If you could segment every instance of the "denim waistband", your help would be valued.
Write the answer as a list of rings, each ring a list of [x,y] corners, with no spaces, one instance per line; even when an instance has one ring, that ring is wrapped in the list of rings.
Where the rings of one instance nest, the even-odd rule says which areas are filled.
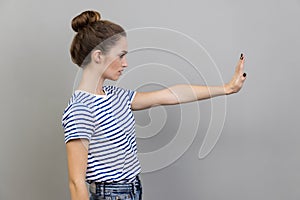
[[[100,196],[110,195],[110,193],[115,191],[122,192],[131,192],[134,194],[135,194],[137,190],[141,189],[141,183],[138,175],[135,180],[133,182],[129,183],[109,182],[94,182],[90,183],[90,185],[89,189],[91,193]]]

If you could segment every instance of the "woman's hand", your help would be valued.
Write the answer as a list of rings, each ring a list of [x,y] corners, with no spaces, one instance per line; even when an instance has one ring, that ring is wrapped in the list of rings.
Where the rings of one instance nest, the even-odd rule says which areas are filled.
[[[224,88],[227,95],[239,92],[242,87],[244,82],[246,79],[246,73],[244,73],[244,56],[245,55],[241,54],[240,60],[239,60],[235,70],[235,72],[230,82],[226,84],[225,84]]]

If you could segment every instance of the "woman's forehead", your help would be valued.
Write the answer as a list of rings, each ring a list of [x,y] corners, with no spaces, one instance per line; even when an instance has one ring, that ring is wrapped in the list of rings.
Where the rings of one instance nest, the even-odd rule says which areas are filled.
[[[113,47],[112,46],[111,52],[114,53],[118,53],[126,51],[127,53],[128,49],[127,38],[125,37],[121,37]]]

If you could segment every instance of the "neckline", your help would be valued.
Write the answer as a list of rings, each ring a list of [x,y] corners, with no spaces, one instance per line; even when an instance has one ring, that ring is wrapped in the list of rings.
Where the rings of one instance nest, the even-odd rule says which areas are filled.
[[[105,94],[102,95],[98,94],[91,93],[83,90],[78,89],[74,91],[75,93],[79,92],[88,94],[93,96],[100,97],[107,97],[107,93],[103,87],[103,90]]]

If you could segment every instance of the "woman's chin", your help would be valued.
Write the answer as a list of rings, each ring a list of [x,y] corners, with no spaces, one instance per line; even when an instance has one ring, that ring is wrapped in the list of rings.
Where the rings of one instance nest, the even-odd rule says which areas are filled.
[[[120,76],[114,76],[116,77],[107,78],[112,81],[117,81],[118,80]]]

